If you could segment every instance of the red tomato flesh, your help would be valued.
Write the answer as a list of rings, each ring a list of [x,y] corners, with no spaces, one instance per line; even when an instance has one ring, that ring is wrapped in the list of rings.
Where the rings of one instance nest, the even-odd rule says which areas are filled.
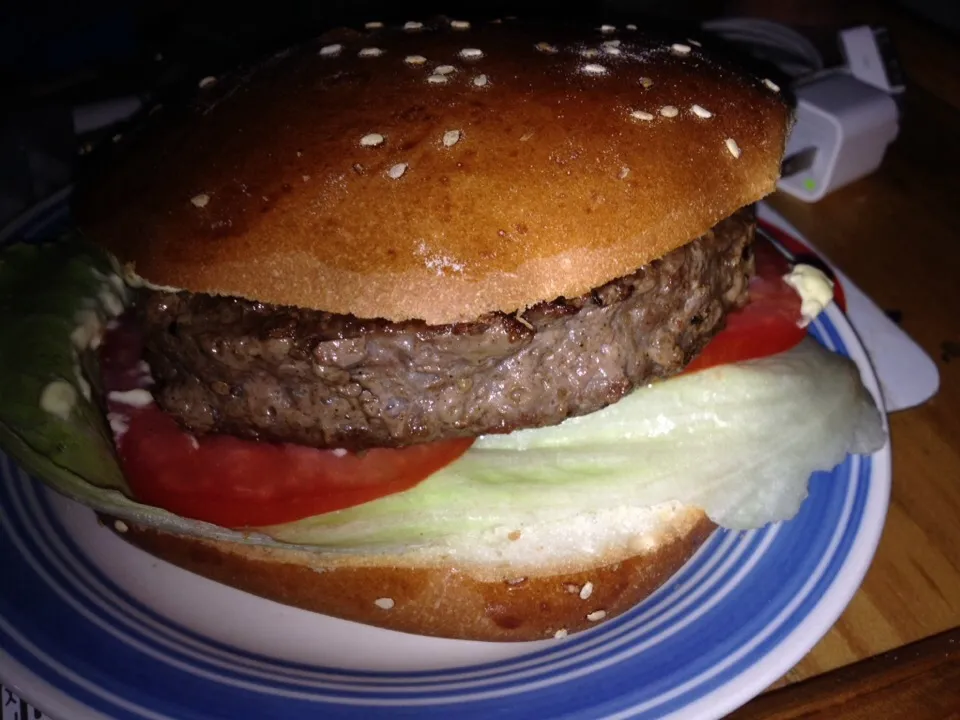
[[[459,439],[395,449],[373,449],[360,454],[322,450],[290,444],[261,443],[220,434],[195,439],[181,430],[172,417],[155,407],[133,411],[129,428],[119,443],[119,454],[135,497],[142,502],[164,508],[178,514],[233,528],[278,524],[354,506],[411,488],[467,451],[473,440]]]
[[[474,441],[470,439],[455,439],[397,449],[375,449],[357,453],[317,449],[291,444],[276,444],[246,440],[224,435],[194,436],[184,430],[154,403],[138,408],[108,397],[108,408],[115,425],[127,428],[115,434],[119,458],[134,497],[140,502],[160,507],[182,516],[237,529],[284,523],[365,503],[383,496],[408,490],[464,453]],[[105,389],[109,392],[148,387],[149,379],[140,363],[142,344],[133,323],[124,322],[105,336],[101,354]]]
[[[764,357],[786,351],[797,345],[807,334],[806,328],[798,326],[801,319],[801,299],[794,289],[784,281],[783,276],[790,272],[790,263],[768,240],[758,237],[753,246],[756,263],[756,274],[749,284],[749,301],[746,306],[727,315],[725,327],[683,371],[689,373],[720,365]]]

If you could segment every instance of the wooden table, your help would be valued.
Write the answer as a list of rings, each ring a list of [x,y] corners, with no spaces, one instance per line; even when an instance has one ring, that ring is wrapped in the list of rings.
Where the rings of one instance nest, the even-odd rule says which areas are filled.
[[[847,5],[839,14],[819,14],[813,21],[836,22],[835,28],[866,22],[889,26],[909,81],[900,135],[878,172],[810,206],[783,195],[772,198],[772,204],[858,283],[884,309],[895,312],[903,327],[937,362],[942,384],[936,397],[923,406],[890,416],[893,450],[893,490],[889,514],[878,552],[863,585],[836,625],[775,687],[791,687],[760,697],[732,718],[960,717],[960,631],[858,666],[858,661],[960,626],[960,41],[883,3]],[[796,683],[839,668],[845,669],[805,683]]]

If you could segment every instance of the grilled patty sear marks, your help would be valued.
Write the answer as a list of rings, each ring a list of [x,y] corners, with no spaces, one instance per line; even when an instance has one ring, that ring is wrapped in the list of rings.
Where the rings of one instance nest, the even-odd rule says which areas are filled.
[[[433,326],[417,321],[395,323],[202,294],[144,291],[139,307],[146,338],[146,358],[156,379],[155,396],[161,407],[194,433],[223,433],[267,441],[296,443],[323,448],[389,447],[555,424],[570,416],[587,414],[614,402],[635,387],[679,373],[722,327],[725,312],[744,303],[753,262],[749,249],[755,227],[752,209],[745,209],[724,220],[706,234],[630,275],[610,282],[581,297],[544,302],[514,315],[495,313],[469,323]]]

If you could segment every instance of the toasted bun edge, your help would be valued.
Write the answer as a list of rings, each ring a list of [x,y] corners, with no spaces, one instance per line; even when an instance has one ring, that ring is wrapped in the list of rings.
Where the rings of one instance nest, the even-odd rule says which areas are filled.
[[[513,576],[507,571],[501,578],[479,577],[467,566],[436,564],[431,567],[411,567],[387,557],[365,557],[354,563],[343,557],[328,563],[323,555],[175,535],[104,518],[105,523],[127,541],[161,559],[209,579],[268,600],[346,620],[412,634],[483,641],[529,641],[576,633],[618,616],[648,597],[687,562],[716,527],[699,509],[676,514],[671,527],[662,527],[657,544],[604,564],[537,576]]]

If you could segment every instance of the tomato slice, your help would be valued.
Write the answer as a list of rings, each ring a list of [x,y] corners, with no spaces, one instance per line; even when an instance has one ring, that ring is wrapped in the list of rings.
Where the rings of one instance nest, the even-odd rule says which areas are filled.
[[[101,352],[104,386],[108,392],[107,403],[122,467],[135,499],[179,515],[236,529],[284,523],[365,503],[380,497],[410,489],[464,453],[474,441],[470,438],[436,442],[395,449],[374,449],[359,453],[317,449],[291,444],[273,444],[220,435],[195,437],[181,429],[174,419],[152,402],[140,408],[130,404],[129,397],[108,393],[147,388],[150,381],[140,361],[142,345],[137,329],[128,321],[106,334]]]
[[[806,328],[799,327],[801,302],[800,295],[782,279],[790,270],[790,262],[768,241],[758,236],[753,246],[756,263],[756,274],[749,284],[749,302],[746,306],[727,315],[725,328],[715,336],[699,355],[685,368],[685,374],[720,365],[754,359],[786,351],[798,344],[807,334]]]
[[[142,502],[164,508],[179,515],[234,528],[274,525],[358,505],[384,496],[408,490],[464,453],[473,442],[470,438],[436,442],[399,449],[374,449],[358,454],[316,449],[297,445],[262,443],[220,434],[196,439],[182,430],[172,418],[156,406],[134,410],[118,447],[123,468],[135,497]]]

